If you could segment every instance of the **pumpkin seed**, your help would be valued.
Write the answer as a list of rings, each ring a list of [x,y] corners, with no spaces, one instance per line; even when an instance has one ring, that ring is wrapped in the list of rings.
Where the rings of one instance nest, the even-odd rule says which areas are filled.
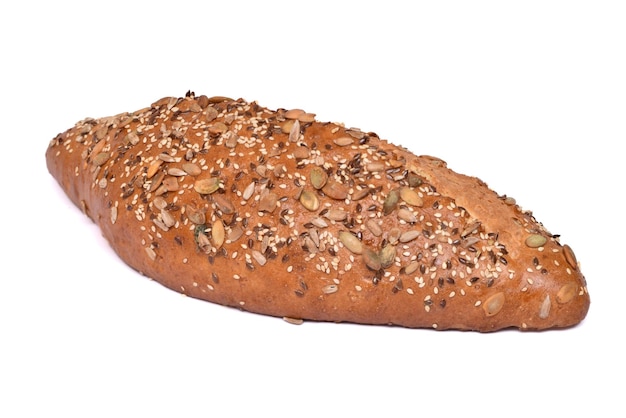
[[[396,207],[397,206],[400,195],[399,191],[396,189],[392,190],[391,190],[385,199],[383,203],[383,214],[386,215],[390,214]]]
[[[277,205],[278,200],[278,196],[276,194],[272,193],[267,189],[264,189],[261,195],[259,202],[258,211],[263,212],[272,213],[275,209]]]
[[[423,182],[422,178],[417,175],[413,173],[409,173],[407,177],[407,182],[408,180],[409,187],[415,188],[420,186],[424,183]]]
[[[318,190],[323,188],[328,179],[328,176],[325,170],[320,167],[313,167],[310,172],[310,180],[314,188]]]
[[[556,298],[557,302],[561,304],[565,304],[569,302],[574,298],[577,293],[578,287],[575,283],[571,282],[562,286],[557,293]]]
[[[380,252],[379,256],[382,268],[387,268],[391,266],[395,261],[396,247],[388,243]]]
[[[505,301],[505,297],[503,292],[498,292],[488,298],[482,306],[485,313],[487,317],[493,316],[500,312],[503,307]]]
[[[566,244],[563,248],[565,258],[568,263],[572,268],[576,269],[578,268],[578,264],[577,259],[573,251],[570,246]]]
[[[355,236],[351,233],[346,231],[340,231],[338,235],[339,235],[339,239],[347,249],[353,253],[357,254],[361,254],[363,251],[363,245],[361,241]]]
[[[347,198],[348,194],[348,190],[346,186],[336,181],[330,181],[321,189],[325,194],[331,198],[337,200],[343,200]]]
[[[377,271],[382,268],[381,260],[379,254],[369,248],[364,248],[362,255],[363,261],[365,262],[366,266],[372,270]]]
[[[525,243],[528,247],[532,248],[536,248],[541,247],[546,244],[547,240],[547,238],[541,235],[537,234],[532,234],[525,239]]]
[[[204,195],[213,193],[219,189],[221,183],[219,178],[213,177],[210,178],[197,180],[194,184],[194,190],[199,193]]]
[[[421,207],[423,206],[423,199],[419,195],[419,194],[412,189],[407,187],[405,187],[400,190],[400,196],[404,202],[412,206]]]
[[[318,197],[316,193],[308,190],[303,190],[299,198],[300,203],[309,211],[315,211],[319,208],[320,202]]]

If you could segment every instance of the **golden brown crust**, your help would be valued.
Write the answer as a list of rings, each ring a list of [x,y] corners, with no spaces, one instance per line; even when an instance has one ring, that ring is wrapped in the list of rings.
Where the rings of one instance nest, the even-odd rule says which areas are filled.
[[[584,318],[590,305],[586,284],[573,252],[507,197],[495,195],[481,180],[454,173],[440,159],[412,154],[369,133],[315,120],[315,115],[299,110],[272,110],[238,99],[189,95],[183,98],[164,98],[144,109],[107,118],[84,120],[52,140],[46,154],[48,169],[68,195],[100,228],[114,250],[130,266],[170,288],[190,296],[246,310],[285,318],[486,331],[511,327],[537,329],[574,326]]]

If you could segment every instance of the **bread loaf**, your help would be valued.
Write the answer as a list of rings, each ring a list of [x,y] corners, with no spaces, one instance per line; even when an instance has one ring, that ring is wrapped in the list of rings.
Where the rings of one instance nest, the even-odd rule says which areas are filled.
[[[490,331],[513,327],[526,330],[569,327],[583,321],[590,304],[586,283],[571,247],[563,245],[513,199],[496,193],[479,179],[455,173],[441,159],[415,155],[378,137],[375,133],[317,121],[314,114],[297,109],[272,111],[254,102],[218,97],[197,96],[190,92],[183,98],[164,98],[136,112],[97,119],[86,118],[51,141],[46,154],[48,169],[72,201],[100,227],[104,236],[126,264],[167,287],[188,296],[296,322],[307,320],[399,325],[404,327]]]

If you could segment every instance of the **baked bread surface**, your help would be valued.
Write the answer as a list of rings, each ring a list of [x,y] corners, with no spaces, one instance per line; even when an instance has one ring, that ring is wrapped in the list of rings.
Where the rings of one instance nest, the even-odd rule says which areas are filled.
[[[298,109],[269,110],[254,102],[218,97],[196,96],[190,92],[183,98],[166,97],[139,111],[98,119],[84,119],[51,141],[46,154],[48,169],[72,201],[100,227],[104,236],[126,264],[158,282],[185,295],[244,310],[285,318],[291,322],[313,320],[465,330],[492,331],[512,327],[527,330],[569,327],[585,319],[590,303],[586,282],[572,249],[558,240],[510,197],[498,195],[479,179],[455,173],[439,158],[415,155],[368,132],[315,120],[315,115]]]

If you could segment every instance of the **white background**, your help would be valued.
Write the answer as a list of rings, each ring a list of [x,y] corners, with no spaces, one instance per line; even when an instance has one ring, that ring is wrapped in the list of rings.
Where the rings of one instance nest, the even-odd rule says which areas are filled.
[[[404,2],[389,1],[219,2],[154,1],[141,5],[129,1],[83,2],[4,2],[0,9],[1,220],[0,335],[0,417],[376,416],[624,416],[624,334],[626,277],[624,271],[624,151],[620,147],[626,137],[626,15],[623,1],[462,1]],[[81,119],[137,110],[164,96],[183,96],[188,89],[200,94],[243,97],[271,108],[302,108],[328,120],[373,131],[420,154],[438,155],[456,171],[480,177],[499,193],[512,196],[575,250],[589,285],[592,305],[586,321],[573,329],[535,333],[512,331],[486,334],[316,323],[294,326],[277,319],[245,313],[179,296],[129,269],[114,255],[96,228],[70,203],[46,170],[44,155],[49,140]]]

